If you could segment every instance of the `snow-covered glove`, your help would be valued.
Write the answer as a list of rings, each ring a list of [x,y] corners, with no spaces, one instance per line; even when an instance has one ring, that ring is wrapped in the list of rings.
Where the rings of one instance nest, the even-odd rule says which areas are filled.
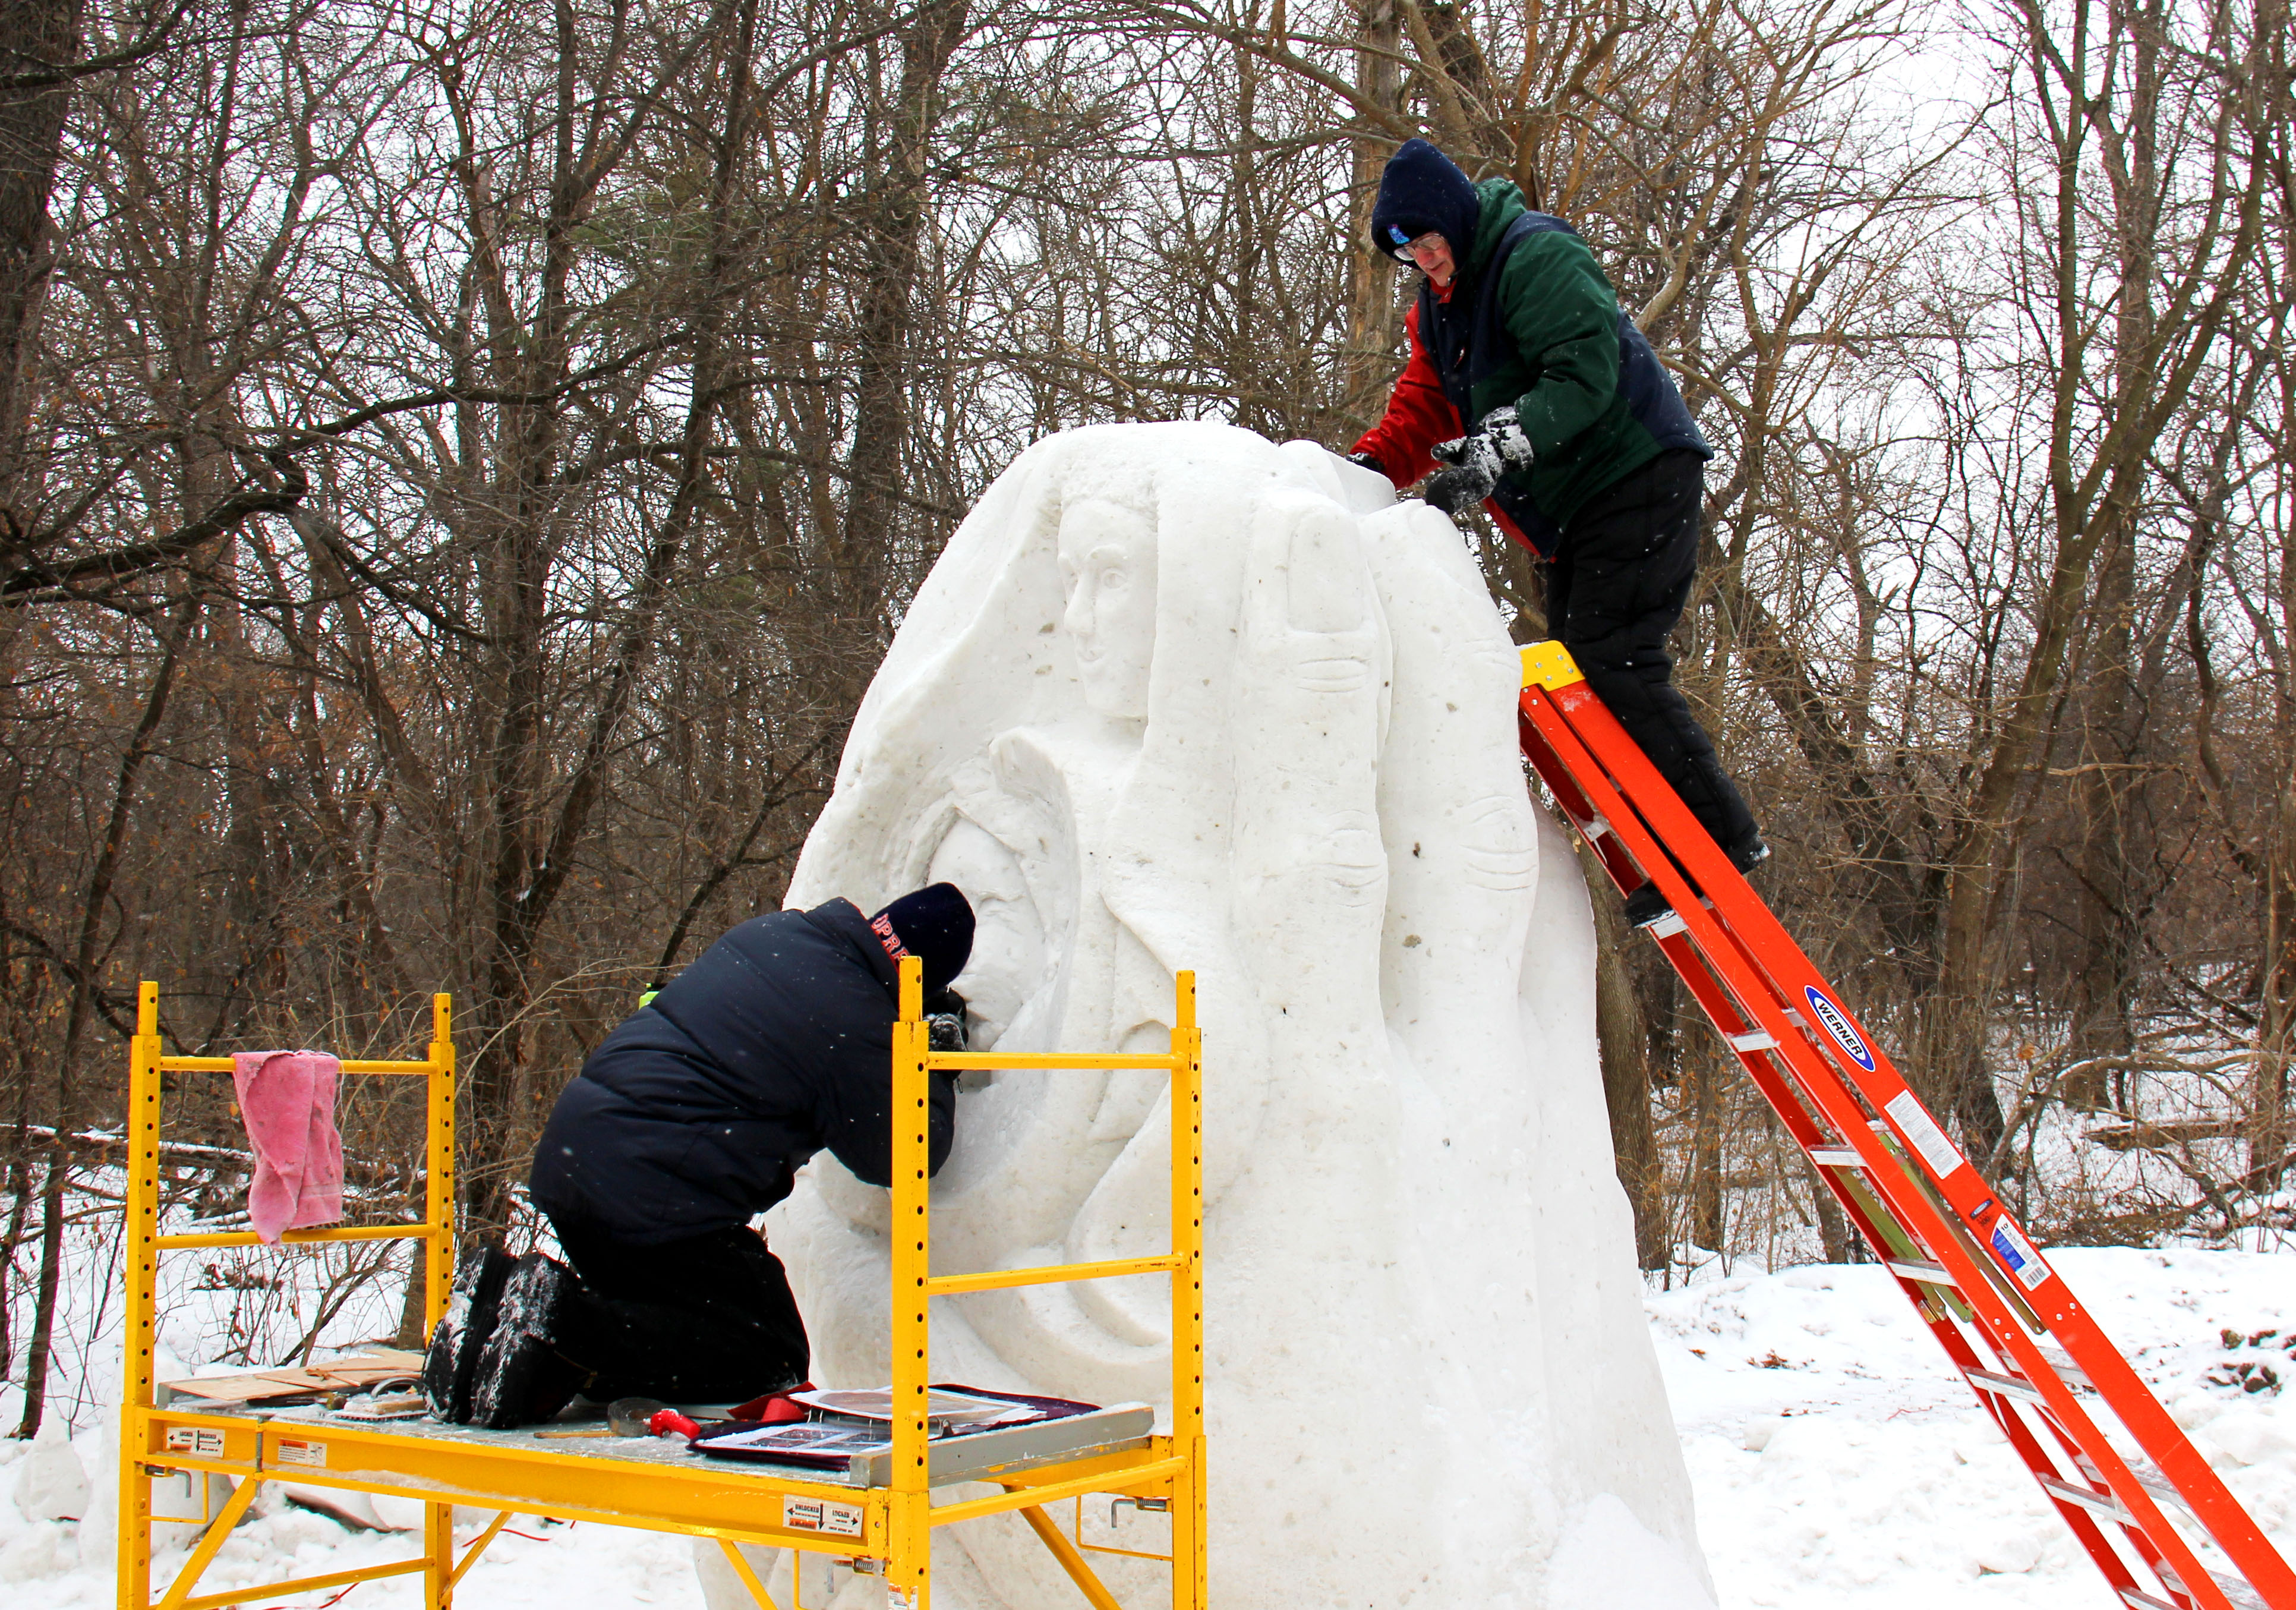
[[[1528,470],[1535,458],[1529,439],[1521,427],[1513,405],[1506,405],[1488,412],[1473,433],[1431,448],[1431,456],[1451,467],[1436,472],[1425,481],[1422,495],[1429,504],[1453,516],[1474,506],[1491,495],[1502,475],[1512,470]]]
[[[1436,446],[1433,455],[1451,466],[1433,472],[1423,483],[1422,494],[1427,504],[1454,517],[1482,502],[1493,493],[1505,467],[1495,448],[1479,433]]]
[[[938,1052],[961,1052],[967,1049],[966,1004],[961,995],[952,990],[943,989],[925,1003],[925,1021],[928,1026],[930,1049]]]

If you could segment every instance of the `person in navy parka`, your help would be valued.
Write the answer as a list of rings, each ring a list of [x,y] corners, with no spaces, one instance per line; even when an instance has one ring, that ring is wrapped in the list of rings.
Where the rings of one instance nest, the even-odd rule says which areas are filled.
[[[964,1001],[947,987],[970,957],[974,916],[956,887],[940,883],[901,898],[871,918],[846,900],[756,917],[732,929],[608,1037],[562,1093],[537,1148],[530,1178],[532,1200],[549,1218],[571,1269],[537,1253],[515,1262],[491,1247],[467,1253],[425,1365],[424,1390],[439,1418],[501,1427],[549,1417],[578,1392],[596,1401],[640,1395],[672,1401],[735,1401],[791,1386],[808,1377],[810,1348],[781,1264],[749,1221],[789,1195],[796,1169],[824,1147],[864,1182],[890,1183],[890,1051],[900,957],[919,956],[938,1045],[962,1032]],[[937,1172],[950,1149],[955,1113],[953,1076],[935,1075],[930,1124],[930,1166]]]

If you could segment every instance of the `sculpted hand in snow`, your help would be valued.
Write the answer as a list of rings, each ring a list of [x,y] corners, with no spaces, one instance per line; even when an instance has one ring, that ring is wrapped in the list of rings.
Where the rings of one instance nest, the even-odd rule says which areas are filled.
[[[1246,919],[1321,935],[1328,965],[1267,985],[1315,991],[1300,1001],[1315,1016],[1365,1010],[1376,993],[1376,934],[1388,872],[1376,813],[1374,768],[1386,690],[1375,597],[1353,520],[1326,499],[1293,496],[1263,504],[1255,522],[1245,597],[1242,671],[1237,689],[1236,875]]]

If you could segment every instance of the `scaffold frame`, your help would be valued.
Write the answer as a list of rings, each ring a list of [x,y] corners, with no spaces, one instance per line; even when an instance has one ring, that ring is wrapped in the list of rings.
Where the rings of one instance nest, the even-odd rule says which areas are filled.
[[[1121,1609],[1083,1555],[1117,1552],[1073,1540],[1045,1511],[1047,1506],[1102,1493],[1169,1512],[1171,1610],[1204,1610],[1207,1591],[1202,1295],[1202,1048],[1193,973],[1177,973],[1168,1051],[1157,1054],[934,1052],[922,1009],[921,963],[908,957],[901,968],[891,1061],[893,1157],[890,1374],[896,1403],[890,1480],[862,1488],[806,1479],[771,1466],[693,1458],[644,1458],[534,1442],[529,1432],[380,1429],[314,1417],[157,1401],[158,1261],[168,1250],[260,1244],[253,1233],[160,1234],[161,1099],[168,1074],[229,1073],[231,1058],[167,1056],[159,1031],[157,984],[142,982],[130,1053],[124,1250],[127,1340],[119,1467],[118,1610],[215,1610],[249,1601],[419,1573],[427,1610],[449,1610],[457,1585],[513,1515],[534,1515],[710,1538],[762,1610],[779,1610],[742,1544],[824,1555],[885,1577],[894,1610],[925,1610],[930,1603],[931,1533],[940,1528],[1011,1511],[1029,1525],[1095,1610]],[[1160,1069],[1169,1075],[1171,1250],[1154,1257],[935,1276],[931,1271],[928,1126],[931,1075],[942,1071]],[[1171,1285],[1172,1388],[1169,1429],[1127,1447],[989,1470],[990,1495],[935,1504],[927,1415],[931,1301],[936,1296],[1152,1273],[1167,1274]],[[380,1565],[197,1595],[200,1581],[266,1482],[412,1498],[425,1507],[419,1553]],[[343,1060],[343,1072],[427,1078],[425,1210],[422,1222],[287,1231],[283,1245],[382,1239],[422,1241],[426,1329],[443,1311],[454,1267],[455,1063],[449,998],[436,995],[428,1054],[420,1061]],[[163,1594],[152,1598],[152,1483],[184,1472],[222,1476],[235,1483],[229,1498],[196,1518],[205,1528]],[[493,1522],[458,1548],[453,1522],[456,1506],[495,1511]]]

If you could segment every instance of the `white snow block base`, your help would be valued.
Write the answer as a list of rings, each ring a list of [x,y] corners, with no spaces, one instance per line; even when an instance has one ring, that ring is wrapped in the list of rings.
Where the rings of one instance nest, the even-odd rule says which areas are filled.
[[[1516,655],[1462,538],[1443,517],[1318,448],[1208,423],[1083,428],[1033,446],[984,495],[921,590],[864,704],[789,897],[794,906],[845,895],[865,909],[938,877],[965,888],[981,924],[964,990],[986,1047],[1162,1049],[1176,968],[1197,970],[1206,1039],[1208,1297],[1212,1591],[1231,1610],[1473,1605],[1495,1610],[1706,1605],[1688,1483],[1642,1312],[1628,1208],[1613,1175],[1594,1035],[1593,926],[1568,844],[1532,808],[1515,744]],[[1002,1073],[961,1100],[955,1155],[935,1183],[935,1265],[945,1271],[1140,1255],[1167,1247],[1162,1076],[1122,1073]],[[935,1307],[934,1377],[1111,1401],[1168,1394],[1166,1284],[1152,1277],[944,1299]],[[809,1323],[816,1381],[874,1385],[886,1373],[886,1198],[821,1155],[767,1223]],[[955,1529],[936,1551],[936,1610],[1066,1610],[1076,1593],[1025,1527],[1003,1521]],[[1097,1555],[1127,1604],[1162,1603],[1164,1569]],[[734,1610],[730,1573],[704,1571],[714,1610]]]

